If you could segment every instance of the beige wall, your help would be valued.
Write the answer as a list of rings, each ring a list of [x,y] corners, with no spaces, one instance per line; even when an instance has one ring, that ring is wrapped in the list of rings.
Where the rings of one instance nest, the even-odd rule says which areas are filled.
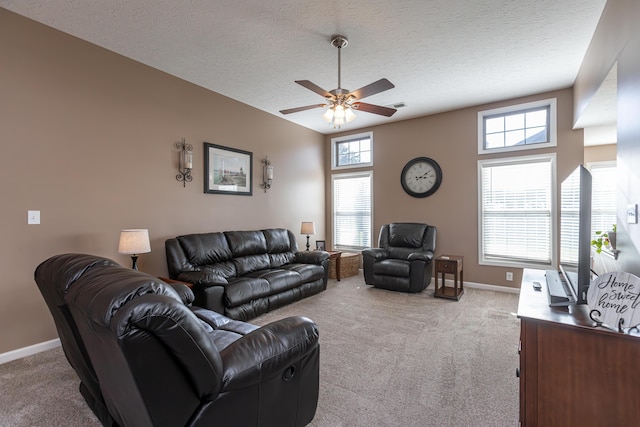
[[[611,161],[615,161],[617,153],[617,144],[604,144],[606,145],[587,146],[584,150],[584,163],[587,164],[592,162]]]
[[[68,252],[91,253],[111,258],[129,266],[129,256],[117,254],[119,231],[124,228],[149,228],[153,252],[140,256],[140,270],[158,275],[166,275],[164,239],[186,233],[270,227],[288,227],[298,234],[301,220],[315,221],[319,238],[324,237],[324,164],[322,135],[204,89],[26,19],[0,8],[0,132],[2,165],[0,169],[1,221],[3,241],[0,248],[0,353],[49,340],[57,336],[51,317],[32,278],[37,264],[53,254]],[[203,194],[203,141],[253,152],[253,197]],[[194,180],[185,187],[175,179],[178,158],[173,144],[183,137],[194,146]],[[266,195],[259,186],[262,177],[260,161],[266,154],[273,163],[276,174],[272,189]],[[27,210],[41,210],[42,225],[27,225]],[[303,235],[297,243],[304,245]]]
[[[576,93],[575,101],[577,119],[582,108],[588,104],[611,68],[617,61],[617,131],[618,207],[617,248],[620,252],[617,262],[609,264],[608,271],[613,270],[625,271],[640,275],[640,224],[628,224],[626,220],[627,204],[640,204],[640,122],[637,115],[640,110],[640,35],[640,28],[637,24],[637,18],[640,14],[640,3],[636,0],[609,0],[606,5],[601,18],[578,75],[575,83]]]
[[[478,258],[477,160],[490,157],[477,155],[477,115],[479,111],[543,99],[556,97],[558,112],[558,147],[552,150],[528,150],[515,155],[525,155],[553,151],[557,152],[557,164],[558,184],[584,159],[583,130],[572,131],[572,89],[566,89],[547,93],[495,103],[379,126],[373,128],[374,152],[373,182],[374,190],[374,243],[381,225],[391,222],[404,221],[426,222],[437,227],[437,254],[450,254],[463,255],[465,281],[514,287],[519,287],[522,269],[480,266]],[[440,189],[432,196],[422,199],[412,198],[403,191],[400,182],[400,173],[407,161],[420,156],[431,157],[439,163],[443,171],[443,180]],[[327,190],[327,238],[331,238],[331,164],[327,162],[326,186]],[[326,138],[325,156],[330,159],[330,142],[332,135]],[[514,281],[506,281],[506,271],[514,272]],[[346,135],[360,131],[352,131],[339,134]]]

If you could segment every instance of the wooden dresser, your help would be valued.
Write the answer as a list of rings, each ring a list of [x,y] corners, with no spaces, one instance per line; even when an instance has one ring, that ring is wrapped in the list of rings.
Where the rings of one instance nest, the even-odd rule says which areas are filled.
[[[621,334],[601,328],[594,328],[586,305],[574,306],[569,308],[549,307],[548,303],[544,271],[524,269],[517,316],[521,319],[520,356],[520,425],[529,427],[640,426],[640,338]],[[533,281],[542,283],[542,290],[536,292],[533,288]]]

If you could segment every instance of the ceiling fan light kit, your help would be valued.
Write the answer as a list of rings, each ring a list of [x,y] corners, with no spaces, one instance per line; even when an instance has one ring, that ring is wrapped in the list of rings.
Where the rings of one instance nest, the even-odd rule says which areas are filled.
[[[387,90],[396,87],[388,80],[384,78],[352,92],[345,89],[341,88],[341,49],[347,46],[348,42],[347,38],[341,35],[337,35],[331,38],[331,45],[338,49],[338,88],[331,91],[327,91],[307,80],[302,80],[294,81],[298,84],[326,98],[326,104],[316,104],[284,110],[280,110],[281,114],[288,114],[321,107],[323,108],[327,107],[327,111],[321,116],[335,128],[340,128],[342,124],[353,121],[356,117],[354,110],[357,110],[380,115],[391,117],[397,110],[393,108],[359,102],[358,100]]]

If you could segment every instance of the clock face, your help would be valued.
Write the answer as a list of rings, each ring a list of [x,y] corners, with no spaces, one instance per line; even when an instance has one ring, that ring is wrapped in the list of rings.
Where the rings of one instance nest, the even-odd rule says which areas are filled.
[[[442,171],[437,162],[432,159],[425,157],[419,157],[408,162],[403,169],[401,175],[401,183],[404,190],[410,195],[414,197],[426,197],[432,195],[439,187],[442,181]]]

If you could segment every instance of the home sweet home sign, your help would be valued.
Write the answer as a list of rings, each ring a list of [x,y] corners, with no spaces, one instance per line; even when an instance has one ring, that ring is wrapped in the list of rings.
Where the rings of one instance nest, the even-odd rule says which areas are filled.
[[[590,284],[587,295],[587,303],[592,312],[592,317],[597,319],[603,326],[618,330],[625,329],[635,335],[640,333],[637,327],[640,323],[640,278],[630,273],[622,272],[611,272],[600,276]]]

